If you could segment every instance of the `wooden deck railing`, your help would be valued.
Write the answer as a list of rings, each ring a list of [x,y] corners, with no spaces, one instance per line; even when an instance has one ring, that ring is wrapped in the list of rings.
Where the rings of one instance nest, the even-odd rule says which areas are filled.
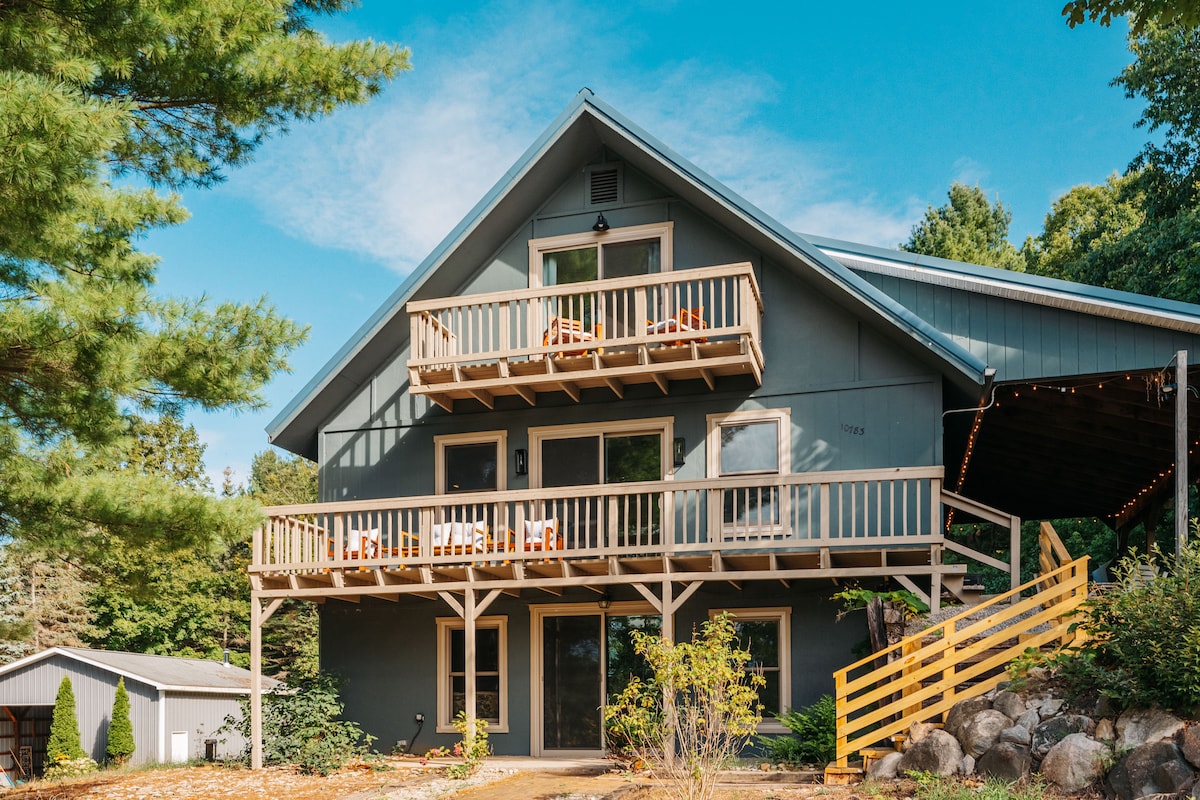
[[[703,338],[710,341],[733,340],[745,336],[762,368],[761,335],[763,304],[751,264],[743,263],[620,278],[409,302],[412,349],[408,365],[416,386],[423,372],[497,361],[514,362],[588,350],[670,344]],[[575,328],[556,337],[552,323],[555,319],[575,322]],[[695,310],[704,327],[690,317]]]
[[[266,524],[254,534],[251,573],[306,573],[342,567],[451,566],[496,561],[621,557],[646,555],[831,548],[883,548],[940,544],[943,470],[939,466],[862,471],[825,472],[733,479],[645,482],[268,507]],[[556,535],[540,537],[550,520]]]
[[[837,767],[846,768],[850,756],[906,731],[915,722],[940,719],[956,702],[991,691],[1007,676],[999,669],[1029,647],[1065,644],[1074,636],[1069,615],[1087,599],[1087,556],[1068,562],[1012,590],[848,666],[834,674],[837,712]],[[891,659],[885,666],[876,668],[877,659]],[[1022,593],[1040,587],[1038,592],[1026,598]],[[939,638],[927,643],[931,635]]]

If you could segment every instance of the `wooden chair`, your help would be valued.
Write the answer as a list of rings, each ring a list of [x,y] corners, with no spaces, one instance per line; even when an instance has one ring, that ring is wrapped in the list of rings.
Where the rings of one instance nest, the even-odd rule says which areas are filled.
[[[433,525],[432,533],[433,555],[461,555],[469,553],[484,553],[490,549],[490,528],[484,522],[450,522]]]
[[[591,332],[585,330],[582,321],[570,318],[554,317],[545,331],[543,337],[543,346],[546,347],[563,344],[569,344],[590,342],[602,338],[603,325],[597,324]],[[578,351],[560,351],[553,354],[556,359],[566,356],[581,356],[589,354],[589,348]]]
[[[675,316],[657,323],[647,319],[646,328],[647,335],[667,333],[702,331],[709,327],[703,316],[704,307],[700,306],[692,309],[680,308]],[[663,343],[669,346],[680,346],[688,342],[695,341],[699,343],[706,343],[709,339],[703,335],[695,335]]]

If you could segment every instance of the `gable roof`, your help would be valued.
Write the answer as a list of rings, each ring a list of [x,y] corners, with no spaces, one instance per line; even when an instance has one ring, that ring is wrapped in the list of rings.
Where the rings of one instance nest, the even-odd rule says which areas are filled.
[[[1,666],[0,677],[57,655],[148,685],[159,691],[229,694],[249,694],[252,684],[249,670],[215,661],[73,647],[54,647]],[[263,689],[281,688],[281,683],[272,678],[262,677]]]
[[[449,295],[528,218],[568,176],[604,147],[762,252],[764,258],[802,273],[834,301],[897,335],[892,338],[925,361],[933,360],[952,381],[968,389],[985,385],[986,364],[943,333],[696,167],[584,89],[466,216],[266,428],[271,442],[295,453],[315,459],[317,427],[409,337],[409,324],[403,308],[409,300]]]

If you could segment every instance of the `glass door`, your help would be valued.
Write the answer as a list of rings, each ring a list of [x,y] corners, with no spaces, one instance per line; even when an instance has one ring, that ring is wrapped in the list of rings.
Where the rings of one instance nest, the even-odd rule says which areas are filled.
[[[601,672],[603,646],[602,633],[602,614],[544,617],[542,629],[542,750],[547,751],[603,751],[601,715],[603,692]]]
[[[633,676],[647,681],[652,675],[644,658],[635,651],[630,634],[636,630],[656,634],[661,633],[661,617],[655,614],[590,611],[551,611],[542,615],[535,609],[535,619],[540,616],[540,624],[536,628],[541,640],[535,651],[539,653],[540,692],[538,699],[541,728],[540,753],[549,755],[600,754],[605,750],[601,707],[625,688]]]

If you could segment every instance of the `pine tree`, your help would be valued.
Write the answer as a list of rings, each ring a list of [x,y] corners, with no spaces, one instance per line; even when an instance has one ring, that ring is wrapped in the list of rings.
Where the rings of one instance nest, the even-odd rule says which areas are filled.
[[[70,679],[65,675],[60,684],[52,714],[51,728],[46,751],[47,765],[61,761],[78,759],[87,757],[81,746],[81,738],[76,713],[76,704]]]
[[[126,763],[135,750],[135,744],[131,719],[129,697],[122,677],[118,682],[109,726],[106,752],[110,760],[119,765]]]

